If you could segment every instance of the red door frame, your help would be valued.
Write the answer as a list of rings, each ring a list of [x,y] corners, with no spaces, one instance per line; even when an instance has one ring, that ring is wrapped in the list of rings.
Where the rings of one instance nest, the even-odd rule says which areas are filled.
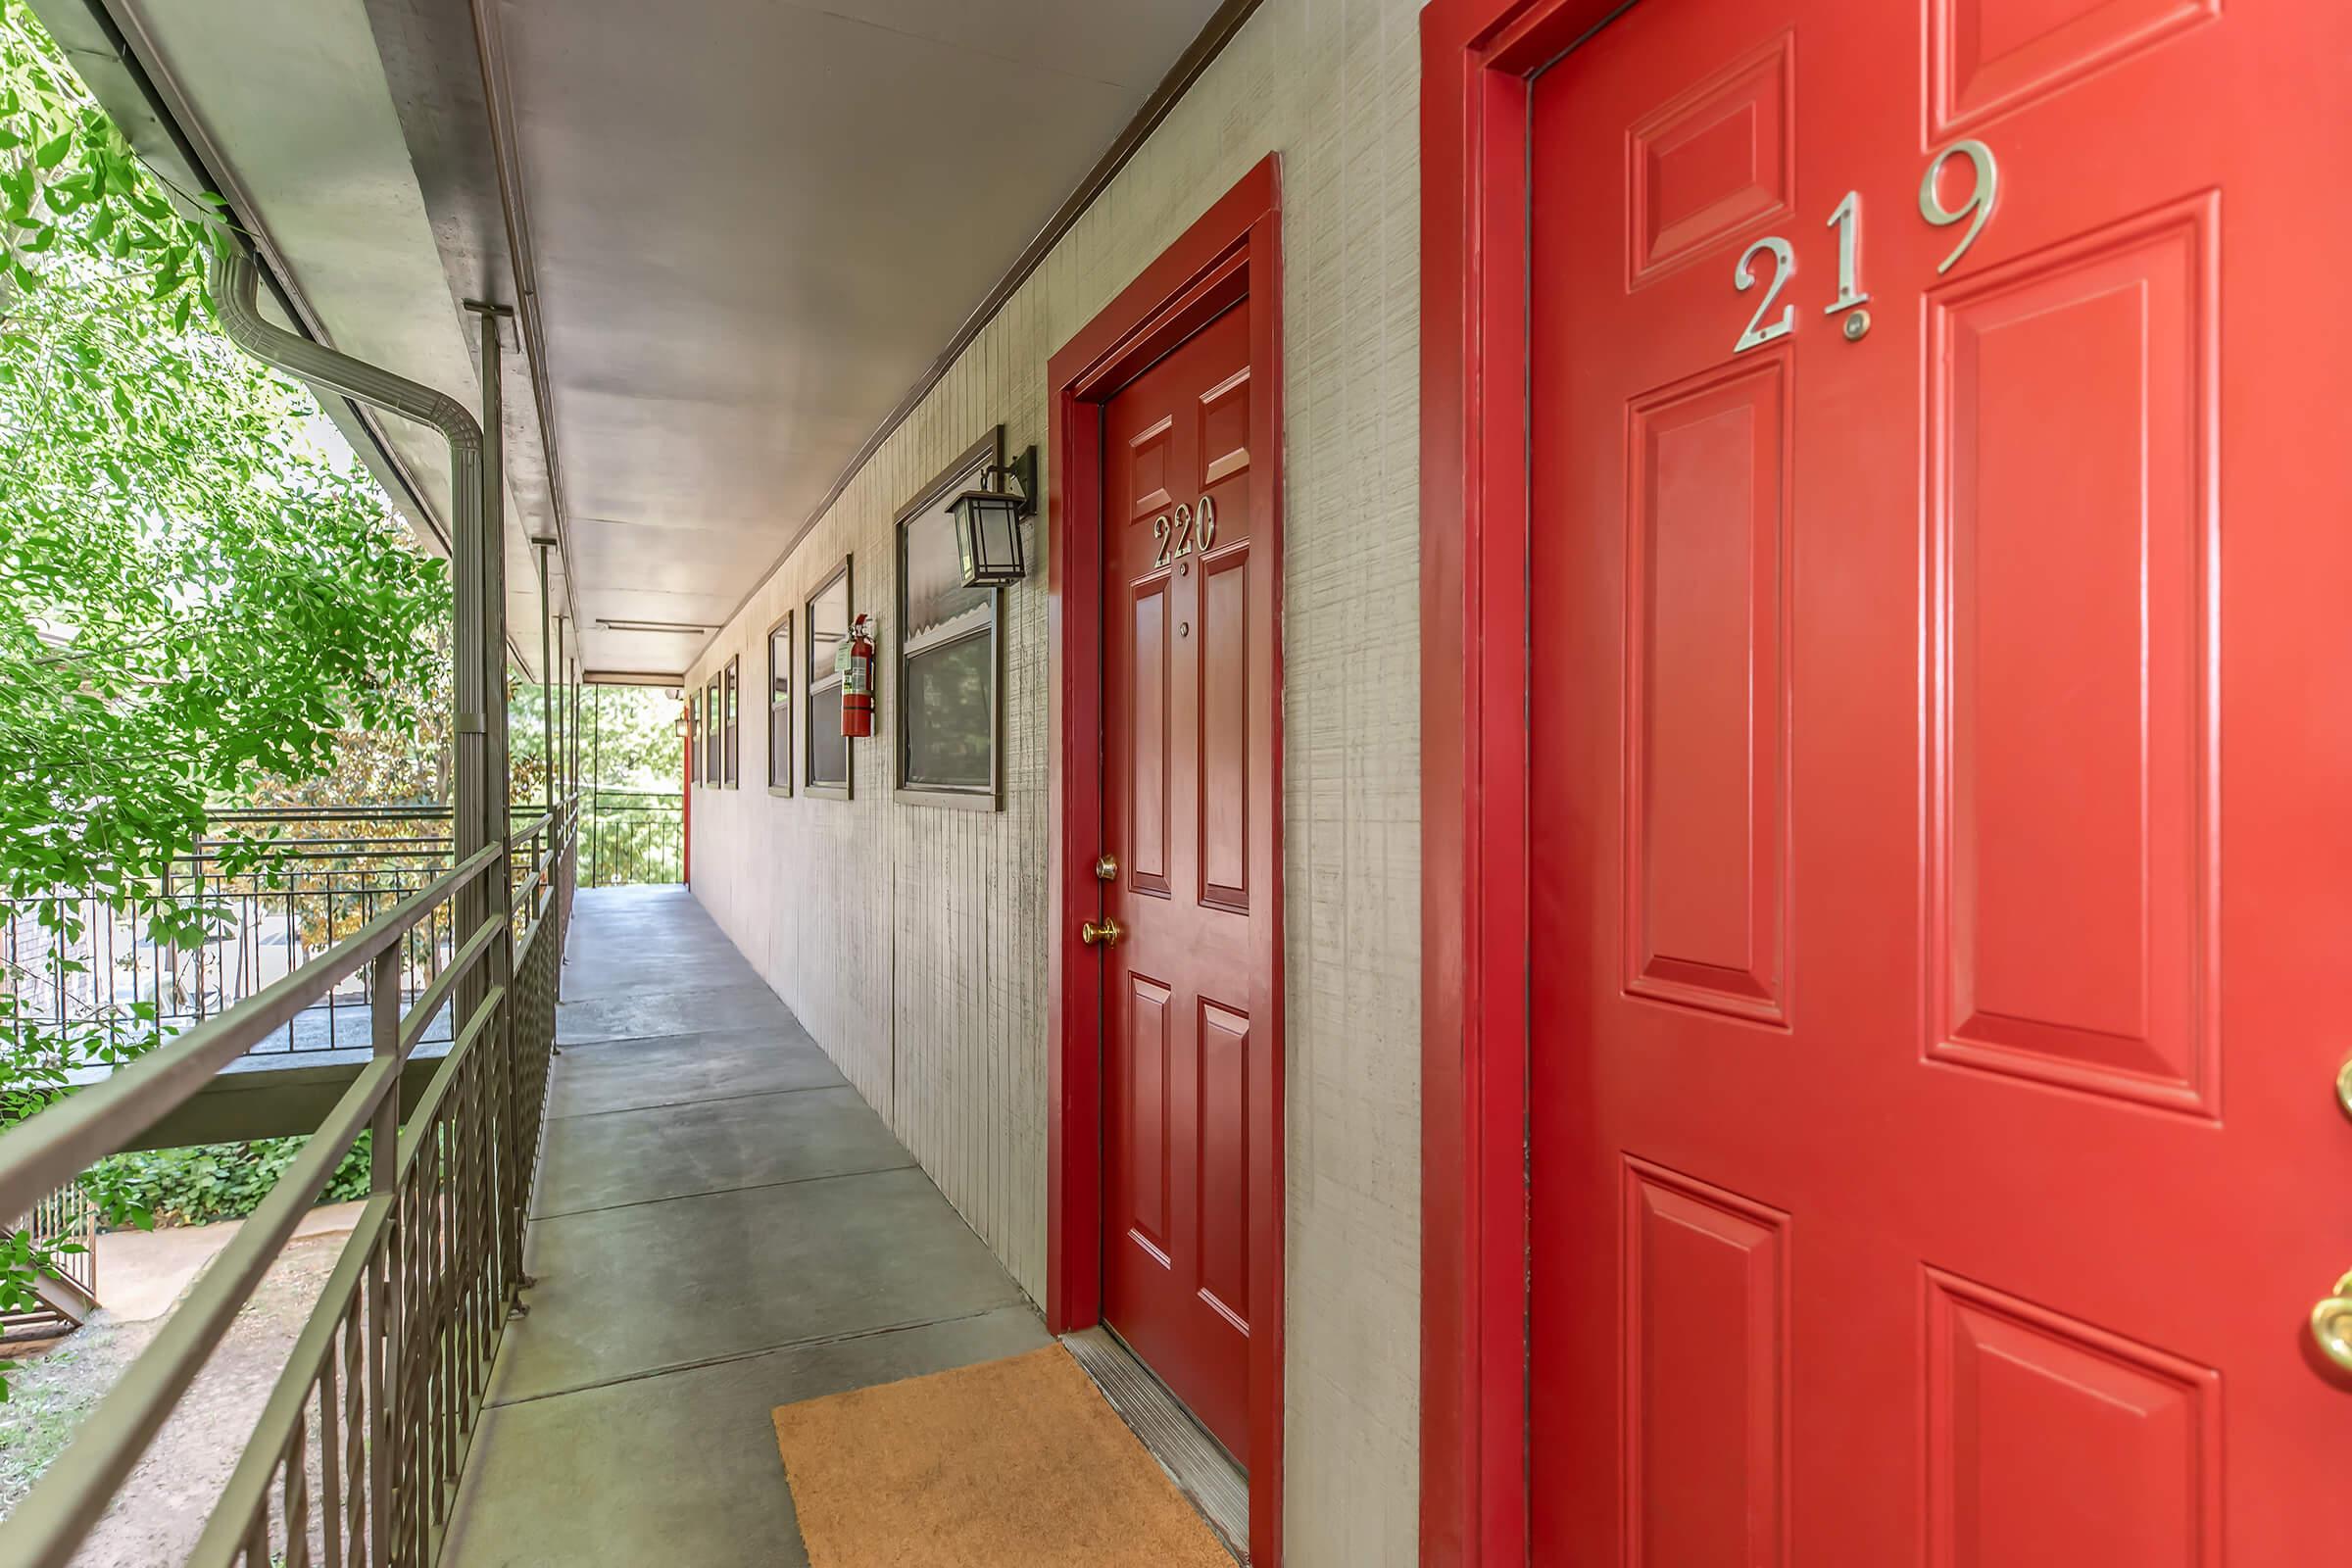
[[[1251,539],[1271,569],[1249,573],[1249,620],[1274,630],[1250,659],[1251,755],[1268,762],[1263,798],[1273,803],[1250,836],[1250,877],[1262,894],[1250,918],[1252,1027],[1268,1031],[1260,1068],[1249,1084],[1250,1292],[1249,1410],[1250,1553],[1256,1564],[1279,1565],[1282,1487],[1284,1227],[1280,621],[1282,398],[1279,162],[1269,154],[1050,360],[1049,627],[1053,746],[1050,753],[1049,1128],[1049,1260],[1047,1325],[1055,1334],[1095,1325],[1101,1318],[1102,1175],[1100,964],[1064,961],[1080,919],[1093,917],[1103,773],[1102,418],[1103,405],[1121,387],[1208,320],[1239,305],[1250,313],[1251,444]]]
[[[1421,1446],[1421,1559],[1424,1564],[1522,1564],[1529,1561],[1526,1119],[1528,939],[1528,487],[1526,135],[1532,75],[1624,7],[1625,0],[1433,0],[1422,13],[1422,351],[1421,360],[1423,959],[1423,1126]]]

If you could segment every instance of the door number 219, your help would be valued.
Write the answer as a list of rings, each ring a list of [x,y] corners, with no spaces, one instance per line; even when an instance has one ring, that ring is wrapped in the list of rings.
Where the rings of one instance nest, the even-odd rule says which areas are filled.
[[[1937,267],[1938,274],[1948,271],[1971,248],[1990,218],[1999,191],[1998,164],[1988,146],[1974,138],[1958,141],[1937,154],[1926,171],[1919,192],[1920,213],[1930,222],[1942,227],[1973,219],[1957,246]],[[1734,353],[1754,349],[1794,331],[1795,305],[1784,305],[1775,320],[1772,308],[1796,270],[1794,249],[1786,238],[1770,234],[1754,242],[1740,257],[1733,275],[1736,288],[1743,294],[1761,281],[1753,265],[1759,257],[1771,257],[1774,269],[1762,302],[1736,343]],[[1837,298],[1823,310],[1825,315],[1848,313],[1843,335],[1856,342],[1868,331],[1867,293],[1860,285],[1860,196],[1849,189],[1825,223],[1838,231],[1838,273]],[[1956,157],[1967,159],[1976,177],[1970,194],[1956,209],[1944,206],[1938,184],[1945,166]]]

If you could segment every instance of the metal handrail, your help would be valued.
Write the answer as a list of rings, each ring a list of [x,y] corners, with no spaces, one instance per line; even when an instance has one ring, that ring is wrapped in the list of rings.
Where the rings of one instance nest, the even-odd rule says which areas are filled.
[[[557,812],[547,811],[518,827],[510,827],[507,840],[511,848],[524,840],[537,838],[555,819]]]
[[[8,1561],[43,1565],[68,1563],[91,1525],[99,1519],[254,1291],[385,1096],[396,1093],[401,1062],[379,1056],[361,1072],[310,1142],[198,1280],[122,1380],[109,1392],[0,1534],[11,1551]]]
[[[544,845],[532,874],[544,892],[519,944],[502,911],[483,921],[404,1017],[391,970],[401,936],[503,858],[496,843],[303,969],[130,1067],[0,1135],[0,1195],[58,1176],[62,1164],[96,1157],[167,1113],[316,990],[373,961],[373,1054],[267,1197],[0,1530],[0,1559],[14,1568],[56,1568],[73,1558],[364,1130],[374,1130],[370,1195],[189,1561],[213,1568],[318,1562],[421,1567],[434,1561],[508,1309],[522,1287],[520,1233],[537,1161],[562,951],[576,875],[577,800],[543,817]],[[400,1076],[423,1025],[468,971],[506,977],[486,986],[404,1126],[399,1115]],[[310,1491],[315,1468],[321,1493],[314,1514]]]
[[[220,1071],[395,942],[500,859],[500,847],[490,845],[422,891],[368,924],[312,962],[301,966],[234,1007],[190,1029],[100,1082],[71,1096],[0,1135],[0,1213],[19,1213],[41,1194],[71,1180],[99,1159],[117,1152],[200,1092]]]
[[[208,821],[215,823],[262,824],[275,822],[317,822],[387,819],[452,819],[455,808],[445,803],[407,803],[380,805],[355,804],[327,806],[285,806],[226,808],[208,813]]]

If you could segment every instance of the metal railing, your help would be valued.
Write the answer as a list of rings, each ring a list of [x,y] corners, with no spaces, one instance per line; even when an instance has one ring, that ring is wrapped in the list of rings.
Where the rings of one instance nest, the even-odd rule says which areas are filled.
[[[450,869],[453,852],[452,809],[445,805],[272,808],[220,811],[212,817],[213,832],[169,865],[153,892],[160,903],[186,914],[204,910],[211,933],[202,943],[149,942],[124,905],[96,896],[56,895],[0,904],[0,980],[15,993],[21,1020],[85,1028],[119,1045],[128,1035],[176,1034],[234,1005],[316,958]],[[250,1049],[254,1055],[368,1047],[373,966],[341,979],[307,1009]],[[677,880],[678,836],[674,797],[665,845],[670,874],[661,879],[664,847],[659,808],[620,801],[607,815],[639,811],[651,825],[601,825],[593,811],[583,814],[585,853],[651,879]],[[406,936],[398,972],[401,999],[412,1002],[437,979],[454,950],[454,910],[444,906]],[[447,1041],[452,1023],[445,1012],[430,1023],[424,1042]],[[266,864],[243,870],[256,839],[270,841]],[[154,1020],[135,1020],[131,1008],[142,1002],[155,1006]]]
[[[154,941],[141,927],[141,910],[125,900],[62,893],[0,904],[0,955],[21,1021],[90,1032],[118,1045],[127,1036],[172,1035],[220,1014],[294,971],[446,872],[453,853],[448,807],[270,808],[219,812],[212,832],[167,865],[141,901],[184,918],[202,916],[203,941]],[[367,1021],[373,968],[346,978],[253,1050],[257,1053],[314,1051],[368,1044]],[[398,978],[402,999],[415,999],[435,978],[451,952],[452,913],[442,908],[406,936]],[[267,841],[266,860],[253,864],[255,841]],[[154,1009],[152,1019],[133,1016],[140,1003]]]
[[[587,887],[649,884],[674,884],[683,881],[684,814],[681,793],[592,788],[583,799],[583,856]]]
[[[74,1286],[83,1298],[97,1299],[97,1210],[76,1183],[70,1182],[40,1197],[15,1223],[0,1234],[25,1233],[56,1274]],[[0,1338],[34,1335],[74,1327],[82,1320],[80,1303],[64,1304],[36,1298],[35,1304],[16,1312],[0,1313]]]
[[[371,1130],[371,1192],[189,1559],[208,1568],[423,1568],[436,1558],[504,1324],[523,1286],[522,1234],[537,1161],[562,957],[577,871],[578,803],[570,802],[467,858],[308,963],[113,1075],[0,1134],[0,1212],[19,1212],[191,1098],[214,1076],[346,977],[370,969],[371,1057],[267,1197],[0,1529],[0,1560],[15,1568],[60,1568],[74,1556],[362,1132]],[[404,1013],[398,975],[407,937],[489,879],[488,910]],[[479,995],[405,1126],[399,1120],[399,1075],[429,1019],[459,994]],[[521,868],[512,912],[494,885],[510,853]]]

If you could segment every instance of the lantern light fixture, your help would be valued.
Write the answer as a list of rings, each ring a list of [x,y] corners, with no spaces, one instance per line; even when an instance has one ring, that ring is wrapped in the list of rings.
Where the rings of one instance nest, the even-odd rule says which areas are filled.
[[[982,470],[975,488],[961,492],[949,504],[965,586],[990,586],[1018,581],[1026,574],[1019,521],[1035,512],[1034,495],[1036,448],[1032,445],[1009,466],[992,464]]]

